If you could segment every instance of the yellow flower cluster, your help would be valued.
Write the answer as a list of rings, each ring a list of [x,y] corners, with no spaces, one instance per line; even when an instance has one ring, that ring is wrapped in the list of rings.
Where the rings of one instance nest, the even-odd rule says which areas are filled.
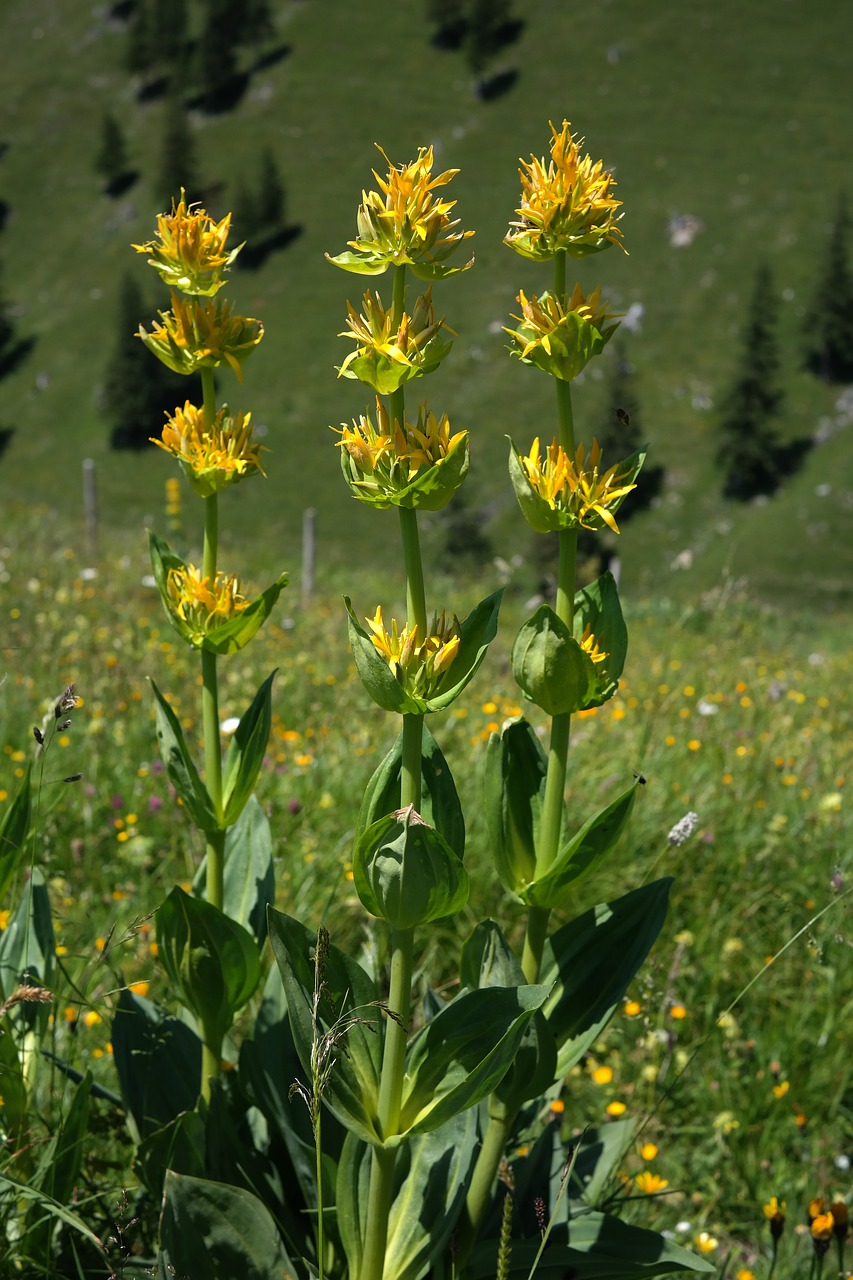
[[[569,314],[588,322],[599,331],[603,339],[608,339],[619,325],[617,317],[608,313],[600,300],[600,288],[596,287],[588,296],[584,295],[580,285],[576,284],[571,297],[565,302],[555,295],[547,293],[540,298],[534,295],[529,301],[523,291],[519,292],[518,299],[522,312],[522,316],[513,316],[521,326],[519,330],[504,329],[520,348],[520,358],[525,359],[540,345],[549,356],[554,352],[554,338],[566,340],[566,321]]]
[[[168,418],[160,438],[151,438],[153,442],[178,460],[193,486],[200,495],[206,497],[247,476],[259,471],[264,474],[260,460],[261,446],[254,442],[250,424],[251,414],[239,412],[235,418],[231,417],[226,405],[219,409],[211,425],[207,425],[204,411],[186,400],[183,409],[178,408]]]
[[[221,625],[243,611],[249,603],[241,593],[236,577],[217,572],[213,581],[191,564],[182,569],[173,568],[169,570],[166,583],[167,602],[172,612],[184,623],[194,642],[198,644],[216,627]]]
[[[360,315],[348,301],[347,330],[337,335],[356,341],[356,348],[344,361],[338,371],[338,376],[361,377],[383,393],[392,389],[391,385],[376,385],[377,378],[365,378],[363,369],[351,370],[353,363],[363,357],[371,357],[377,362],[380,376],[382,363],[396,368],[396,376],[391,372],[391,379],[398,381],[418,372],[425,372],[433,366],[428,360],[426,348],[443,330],[450,332],[442,319],[436,320],[430,289],[416,300],[411,316],[404,312],[395,327],[391,310],[386,310],[378,293],[364,292],[363,311]]]
[[[419,638],[418,626],[406,626],[400,631],[396,620],[392,619],[390,634],[385,627],[380,605],[373,618],[366,619],[375,648],[388,661],[390,668],[412,694],[429,696],[437,681],[448,669],[457,655],[461,637],[459,620],[455,615],[448,621],[445,611],[433,619],[430,630],[422,642]]]
[[[618,463],[600,475],[601,448],[594,438],[587,460],[583,445],[578,446],[575,458],[571,459],[555,438],[543,455],[538,437],[534,440],[529,456],[519,455],[519,462],[530,485],[553,509],[573,513],[582,527],[594,529],[598,526],[596,516],[616,534],[619,530],[610,508],[637,486],[632,483],[624,484],[627,473],[620,472]]]
[[[155,321],[150,335],[140,324],[139,336],[152,352],[168,367],[181,374],[192,374],[202,367],[214,368],[226,362],[242,383],[241,364],[262,339],[264,330],[261,321],[233,314],[229,302],[211,300],[203,303],[182,298],[173,289],[171,293],[172,307],[171,312],[160,312],[160,323]]]
[[[171,212],[157,216],[157,228],[159,239],[132,246],[138,252],[150,255],[149,262],[158,272],[166,284],[190,295],[213,296],[224,284],[224,274],[244,245],[227,252],[224,247],[230,231],[231,214],[217,222],[198,206],[188,206],[183,188],[178,205],[173,200]]]
[[[337,444],[348,453],[361,477],[352,481],[363,489],[371,488],[382,492],[407,485],[422,468],[430,467],[444,460],[454,448],[465,439],[466,433],[462,431],[451,434],[449,419],[446,413],[439,418],[424,405],[420,407],[417,423],[395,421],[392,426],[389,414],[381,399],[376,396],[376,425],[369,415],[362,415],[349,426],[343,425],[339,430],[342,439]]]
[[[584,140],[572,137],[569,121],[564,121],[560,132],[551,123],[552,137],[550,161],[531,156],[530,162],[523,162],[519,173],[522,189],[517,222],[512,223],[504,242],[523,256],[539,260],[553,258],[558,251],[565,250],[572,256],[582,256],[602,250],[613,244],[621,245],[622,233],[616,225],[622,215],[616,212],[622,204],[611,195],[616,182],[600,161],[593,162],[589,156],[581,153]]]

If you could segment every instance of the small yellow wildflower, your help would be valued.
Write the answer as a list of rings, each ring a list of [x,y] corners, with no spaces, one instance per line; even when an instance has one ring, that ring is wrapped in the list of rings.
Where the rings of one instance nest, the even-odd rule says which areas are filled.
[[[89,1027],[97,1025],[102,1022],[102,1017],[97,1011],[90,1009],[84,1014],[83,1021],[85,1026]]]
[[[172,308],[171,312],[159,312],[160,322],[155,322],[149,334],[141,324],[137,334],[149,349],[168,367],[181,374],[191,374],[202,368],[215,368],[226,362],[242,383],[241,365],[263,338],[264,328],[261,321],[233,314],[229,302],[216,299],[203,302],[182,298],[173,289],[171,293]]]
[[[178,408],[167,419],[161,438],[151,438],[152,442],[177,458],[186,476],[200,496],[206,497],[245,477],[257,472],[264,474],[260,461],[261,446],[254,443],[250,424],[251,414],[240,412],[233,419],[225,405],[219,409],[210,425],[206,423],[204,411],[187,400],[182,409]]]
[[[242,245],[226,253],[224,247],[230,231],[231,214],[217,222],[198,206],[188,206],[183,188],[177,206],[173,198],[171,213],[157,216],[158,239],[132,246],[137,252],[150,254],[149,261],[167,285],[190,295],[212,296],[223,286],[225,273],[241,250]]]
[[[603,1065],[596,1068],[591,1073],[593,1081],[599,1085],[605,1085],[610,1083],[613,1078],[613,1071],[612,1067]]]
[[[735,1280],[755,1280],[754,1274],[749,1268],[740,1268],[735,1274]]]
[[[658,1155],[658,1146],[653,1142],[646,1142],[640,1149],[640,1157],[645,1161],[651,1161]]]
[[[700,1231],[694,1238],[695,1243],[701,1253],[706,1254],[713,1252],[718,1248],[719,1243],[718,1239],[706,1231]]]
[[[560,132],[551,123],[552,139],[549,163],[532,156],[529,162],[521,161],[522,167],[519,171],[522,189],[517,222],[512,223],[504,242],[523,256],[539,260],[551,258],[561,249],[573,256],[585,256],[621,242],[622,234],[616,225],[622,215],[615,212],[622,204],[611,195],[615,182],[601,161],[594,162],[579,150],[585,140],[572,137],[569,121],[564,121]]]
[[[390,167],[384,179],[374,172],[380,191],[363,192],[357,218],[358,237],[348,243],[353,252],[326,258],[345,269],[377,275],[390,266],[409,264],[421,278],[437,278],[454,270],[443,265],[446,260],[473,231],[458,231],[459,221],[448,216],[456,203],[435,195],[437,189],[446,186],[459,171],[451,168],[433,177],[434,152],[432,147],[419,149],[417,159],[409,165],[394,166],[382,149],[377,148]]]
[[[835,1229],[835,1221],[831,1210],[814,1217],[810,1225],[810,1232],[816,1255],[821,1255],[827,1251]]]
[[[386,631],[380,605],[373,618],[366,619],[374,646],[387,660],[393,673],[412,695],[428,696],[438,680],[449,668],[458,652],[461,636],[459,620],[455,615],[449,621],[444,611],[433,619],[428,635],[420,643],[417,626],[406,626],[400,632],[396,620],[392,619],[391,632]]]
[[[605,1109],[607,1114],[614,1118],[623,1115],[627,1109],[625,1102],[614,1100],[609,1103]]]
[[[636,1175],[634,1181],[639,1190],[647,1194],[653,1194],[664,1189],[669,1185],[668,1180],[664,1179],[648,1170],[644,1171]]]
[[[529,456],[517,455],[517,460],[526,481],[535,494],[545,502],[550,509],[569,518],[552,526],[577,526],[595,530],[606,524],[614,533],[620,533],[613,514],[627,494],[637,486],[632,481],[635,469],[620,471],[620,464],[615,464],[600,475],[601,448],[594,439],[587,459],[583,445],[579,445],[574,459],[570,458],[555,438],[542,455],[539,437],[533,441]],[[548,522],[542,531],[552,527]]]
[[[633,1017],[638,1016],[641,1010],[640,1004],[635,1000],[630,1000],[625,1003],[624,1010],[626,1016]]]
[[[778,1201],[776,1196],[772,1196],[770,1201],[762,1206],[763,1212],[768,1221],[770,1232],[773,1239],[778,1240],[783,1233],[785,1223],[787,1206],[785,1201]]]
[[[790,1089],[790,1085],[789,1081],[785,1080],[773,1086],[773,1093],[776,1098],[780,1099],[786,1095]]]
[[[807,1215],[809,1224],[817,1217],[823,1215],[826,1211],[827,1207],[825,1198],[821,1197],[815,1197],[809,1203],[807,1209]]]
[[[234,617],[245,609],[249,602],[240,594],[237,578],[218,572],[212,585],[209,577],[203,577],[201,571],[190,564],[183,569],[170,569],[167,576],[166,591],[169,608],[185,625],[194,644],[199,644],[210,631]]]

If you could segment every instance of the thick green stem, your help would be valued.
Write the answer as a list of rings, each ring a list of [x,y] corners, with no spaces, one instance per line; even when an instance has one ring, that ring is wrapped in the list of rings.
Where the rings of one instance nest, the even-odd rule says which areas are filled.
[[[400,523],[406,571],[407,611],[407,620],[409,627],[416,625],[418,629],[418,643],[422,643],[427,633],[427,624],[425,594],[416,510],[400,507]]]
[[[455,1256],[457,1263],[463,1266],[475,1242],[477,1232],[488,1207],[494,1187],[495,1177],[503,1157],[515,1114],[508,1111],[495,1095],[491,1095],[489,1111],[489,1120],[467,1195],[465,1207],[457,1228],[455,1243]]]

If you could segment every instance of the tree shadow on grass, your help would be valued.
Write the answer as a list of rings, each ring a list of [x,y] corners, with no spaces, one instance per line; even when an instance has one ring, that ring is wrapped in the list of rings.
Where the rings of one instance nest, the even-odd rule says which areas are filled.
[[[14,434],[14,428],[0,426],[0,458],[2,458]]]
[[[269,257],[275,253],[285,249],[303,234],[303,227],[299,224],[294,224],[281,229],[249,244],[245,245],[236,261],[236,265],[248,270],[257,270],[265,264]]]
[[[15,371],[30,354],[36,342],[35,337],[27,337],[14,342],[0,358],[0,379]]]
[[[118,175],[105,184],[104,190],[106,195],[113,199],[119,198],[132,188],[138,180],[140,175],[138,170],[128,170]]]
[[[292,51],[292,46],[283,43],[259,55],[254,62],[252,69],[253,73],[266,70],[282,61],[291,55]]]
[[[494,101],[508,92],[517,83],[519,72],[515,69],[510,69],[497,73],[480,81],[476,89],[477,96],[484,102]]]

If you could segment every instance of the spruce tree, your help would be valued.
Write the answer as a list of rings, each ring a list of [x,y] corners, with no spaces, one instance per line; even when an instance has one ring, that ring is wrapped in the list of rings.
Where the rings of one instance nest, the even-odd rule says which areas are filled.
[[[177,87],[173,85],[166,98],[161,160],[157,192],[159,199],[166,207],[172,198],[178,201],[182,187],[186,190],[188,199],[197,198],[197,175],[195,157],[195,146],[183,100]]]
[[[648,441],[636,386],[635,370],[626,356],[623,346],[614,341],[608,349],[609,367],[605,409],[600,428],[594,433],[602,450],[602,466],[606,468],[638,451]],[[620,510],[618,520],[620,525],[639,511],[645,509],[660,492],[664,477],[664,467],[647,460],[637,481],[637,487],[629,496]]]
[[[510,0],[471,0],[466,13],[467,21],[463,44],[466,61],[481,89],[484,73],[504,43],[506,29],[510,20]]]
[[[236,50],[240,39],[238,15],[241,7],[230,0],[208,0],[206,21],[199,41],[197,53],[197,78],[204,106],[210,111],[220,110],[226,101],[235,81],[237,70]]]
[[[127,45],[125,53],[125,65],[130,74],[144,76],[153,69],[157,61],[156,46],[157,40],[152,7],[149,0],[137,0],[128,31]]]
[[[271,148],[266,147],[261,154],[259,170],[259,180],[255,204],[258,221],[262,230],[268,234],[277,232],[284,226],[286,213],[286,191]]]
[[[743,348],[735,381],[723,401],[719,430],[718,463],[724,473],[724,495],[742,500],[774,492],[783,471],[783,455],[774,424],[783,399],[779,378],[780,363],[776,331],[778,303],[774,293],[772,274],[766,263],[758,268],[746,319]]]
[[[825,381],[841,383],[853,382],[853,274],[849,246],[850,222],[845,200],[841,196],[825,253],[823,267],[804,325],[805,367]]]

